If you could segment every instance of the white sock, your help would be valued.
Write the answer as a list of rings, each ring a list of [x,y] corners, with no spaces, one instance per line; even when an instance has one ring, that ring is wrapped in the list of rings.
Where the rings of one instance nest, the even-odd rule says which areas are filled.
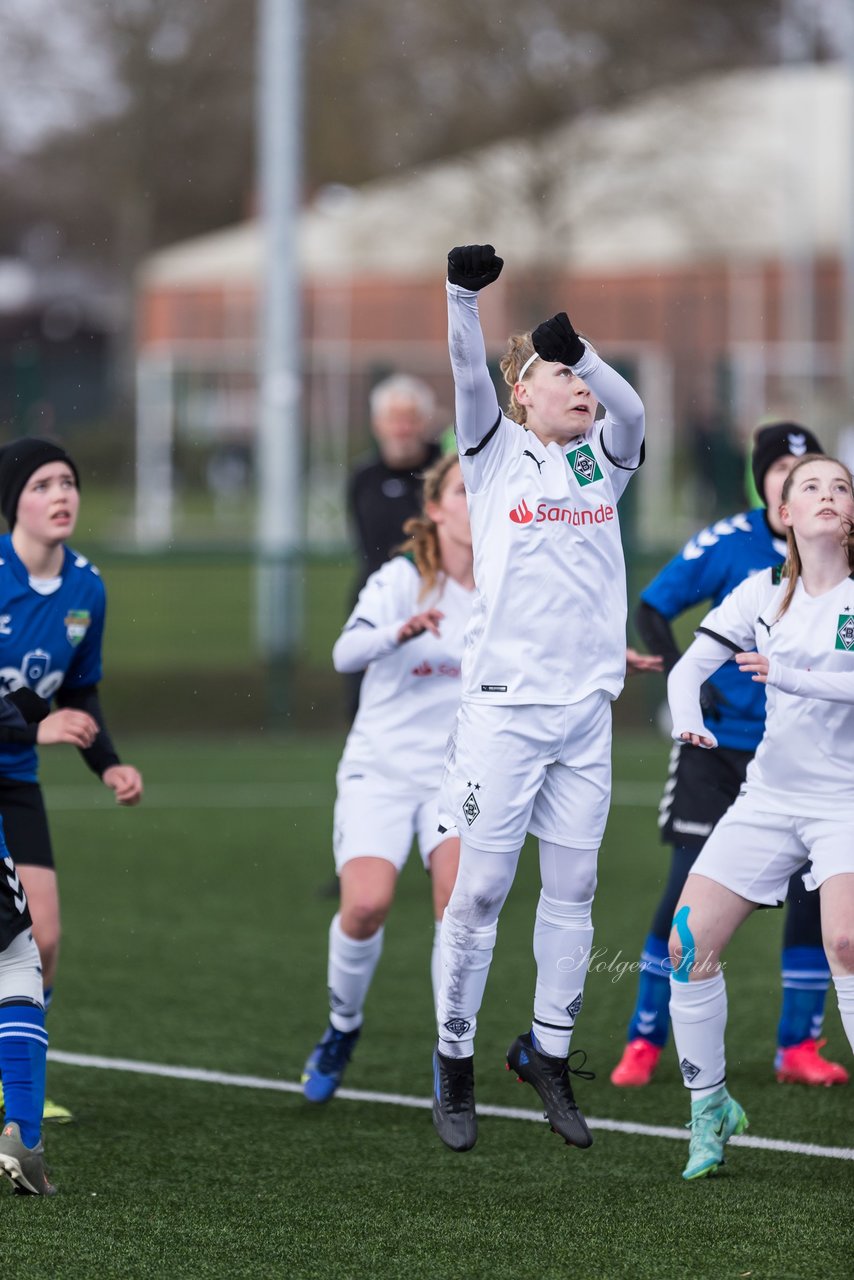
[[[441,920],[435,920],[430,968],[433,993],[434,1012],[438,1007],[438,1002],[441,979]]]
[[[674,1038],[684,1083],[691,1092],[693,1101],[709,1096],[725,1084],[726,1074],[724,1041],[727,1016],[727,998],[723,973],[719,972],[715,977],[701,981],[679,982],[672,975],[670,981],[670,1014]]]
[[[854,975],[846,975],[844,976],[833,976],[833,981],[836,991],[839,1012],[847,1038],[852,1049],[854,1052]]]
[[[588,969],[594,931],[591,918],[592,899],[582,903],[560,902],[541,893],[537,907],[533,946],[537,967],[537,977],[534,1001],[533,1033],[542,1052],[553,1057],[564,1058],[568,1055],[572,1031],[582,1006],[584,984]]]
[[[363,1022],[363,1006],[382,950],[384,931],[382,927],[372,937],[363,940],[353,939],[343,933],[340,923],[340,914],[336,914],[331,923],[329,933],[328,980],[330,1010],[330,1022],[335,1029],[344,1032],[355,1030]]]
[[[441,931],[441,977],[437,1008],[439,1050],[446,1057],[461,1058],[473,1056],[476,1019],[483,997],[497,934],[497,922],[483,927],[472,927],[455,919],[448,907],[444,914]]]

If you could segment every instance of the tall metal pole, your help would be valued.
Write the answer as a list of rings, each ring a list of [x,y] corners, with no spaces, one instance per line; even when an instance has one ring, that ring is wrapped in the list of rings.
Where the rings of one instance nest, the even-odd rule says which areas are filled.
[[[302,23],[301,0],[259,0],[259,71],[258,138],[261,217],[264,248],[260,301],[257,548],[257,631],[259,648],[270,673],[269,721],[283,726],[292,708],[292,672],[301,633],[301,574],[299,558],[303,535],[301,422],[300,417],[301,334],[298,223],[301,187],[302,115],[301,52]]]
[[[848,401],[847,426],[854,428],[854,12],[850,4],[843,0],[837,15],[842,26],[846,63],[848,71],[848,101],[847,155],[841,159],[848,166],[846,224],[846,232],[844,237],[843,300],[843,320],[842,337],[845,355],[845,378]]]

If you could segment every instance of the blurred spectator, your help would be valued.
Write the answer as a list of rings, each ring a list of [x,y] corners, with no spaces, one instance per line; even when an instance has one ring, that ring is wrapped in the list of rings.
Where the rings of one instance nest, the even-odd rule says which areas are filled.
[[[354,532],[359,563],[354,599],[370,574],[380,568],[403,537],[403,523],[421,511],[422,473],[440,457],[441,449],[434,439],[435,398],[432,389],[422,381],[408,375],[396,374],[376,385],[370,395],[371,430],[376,442],[377,453],[356,463],[348,484],[348,511]]]

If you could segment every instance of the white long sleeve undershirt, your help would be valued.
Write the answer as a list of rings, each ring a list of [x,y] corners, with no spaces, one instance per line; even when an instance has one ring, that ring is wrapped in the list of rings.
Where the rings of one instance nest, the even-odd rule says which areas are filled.
[[[354,673],[365,670],[371,662],[386,656],[399,647],[397,637],[399,631],[406,619],[382,627],[376,627],[363,623],[357,623],[342,632],[334,646],[332,655],[333,663],[336,671],[342,674]]]
[[[699,635],[671,670],[667,683],[667,695],[673,726],[672,738],[679,740],[685,732],[712,739],[712,745],[717,747],[717,741],[704,722],[700,702],[700,690],[702,685],[725,662],[734,655],[731,648],[707,635]]]
[[[816,671],[792,668],[781,665],[777,659],[770,658],[767,683],[787,694],[827,701],[845,703],[854,703],[854,672]]]

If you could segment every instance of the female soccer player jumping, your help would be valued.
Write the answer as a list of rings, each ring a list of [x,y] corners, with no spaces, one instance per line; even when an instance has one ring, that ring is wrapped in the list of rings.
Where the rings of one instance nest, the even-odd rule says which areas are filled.
[[[670,1014],[683,1078],[692,1095],[691,1143],[684,1179],[712,1174],[722,1162],[727,1139],[748,1127],[743,1108],[727,1093],[724,1043],[728,1000],[719,957],[732,935],[758,905],[775,906],[783,902],[789,877],[808,857],[811,866],[804,883],[819,890],[824,944],[847,1037],[854,1049],[854,787],[849,761],[854,729],[854,497],[850,473],[840,461],[810,454],[791,470],[783,487],[780,515],[787,532],[787,562],[749,577],[703,619],[696,639],[670,675],[667,687],[676,738],[708,749],[717,745],[700,712],[700,687],[733,653],[740,670],[768,687],[766,729],[739,796],[715,828],[694,865],[677,906],[670,942],[672,964]]]
[[[382,950],[384,922],[392,904],[397,880],[416,833],[425,867],[431,875],[435,920],[432,974],[436,993],[439,925],[456,876],[459,842],[455,835],[439,832],[437,801],[444,749],[459,701],[460,667],[464,634],[473,601],[472,550],[465,489],[456,456],[445,456],[424,477],[424,513],[405,523],[412,550],[391,560],[369,578],[332,655],[338,672],[366,671],[356,717],[338,769],[334,829],[334,853],[341,886],[340,908],[330,926],[328,972],[330,1010],[328,1027],[306,1063],[302,1078],[305,1097],[316,1104],[328,1101],[338,1087],[361,1031],[364,1003]]]
[[[442,1140],[454,1150],[468,1150],[476,1141],[473,1058],[476,1022],[495,942],[498,916],[514,877],[526,832],[539,836],[542,886],[533,936],[537,973],[532,1029],[512,1043],[507,1063],[539,1093],[552,1127],[574,1146],[589,1146],[592,1139],[573,1097],[567,1065],[570,1038],[580,1007],[593,933],[591,917],[597,859],[610,801],[611,702],[621,691],[625,674],[626,584],[616,505],[641,457],[645,412],[636,392],[577,334],[565,313],[510,341],[501,368],[511,390],[509,418],[502,413],[488,372],[476,294],[499,276],[504,261],[487,245],[456,248],[448,256],[449,345],[456,391],[456,432],[471,520],[477,594],[463,662],[462,703],[448,751],[440,805],[446,822],[461,831],[460,868],[441,932],[442,977],[438,1005],[438,1044],[434,1059],[434,1123]],[[607,408],[603,422],[595,421],[598,400]]]

